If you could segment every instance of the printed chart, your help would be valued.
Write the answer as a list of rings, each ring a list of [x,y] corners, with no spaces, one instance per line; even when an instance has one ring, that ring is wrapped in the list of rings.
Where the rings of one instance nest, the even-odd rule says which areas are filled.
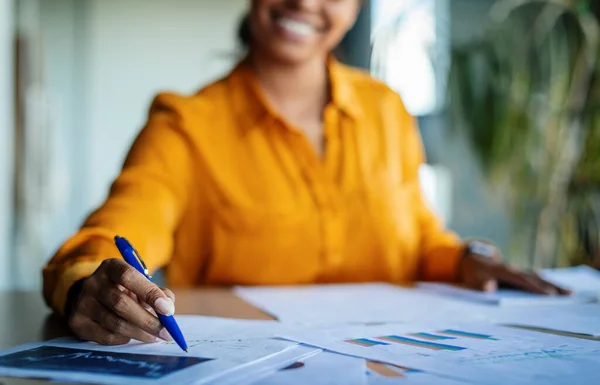
[[[557,384],[567,383],[574,372],[578,373],[578,385],[600,385],[600,372],[594,369],[600,362],[600,344],[596,341],[590,341],[504,327],[476,323],[451,325],[438,324],[432,325],[412,325],[392,324],[372,326],[354,326],[316,331],[306,331],[282,337],[309,345],[378,362],[418,369],[427,373],[459,381],[468,381],[484,384],[495,384],[528,385],[532,383]]]
[[[427,332],[406,333],[406,335],[388,335],[366,338],[347,339],[344,342],[364,347],[371,347],[381,345],[385,346],[392,344],[397,344],[415,347],[430,350],[439,351],[443,350],[450,351],[458,351],[467,349],[467,347],[445,343],[433,342],[434,341],[440,341],[455,340],[459,338],[475,339],[480,340],[498,341],[499,339],[492,336],[488,335],[460,330],[450,329],[446,329],[431,333]]]
[[[51,370],[109,374],[113,375],[151,379],[158,379],[186,368],[212,360],[208,358],[172,356],[150,355],[97,351],[47,346],[26,350],[0,357],[0,366],[13,368],[37,370]]]

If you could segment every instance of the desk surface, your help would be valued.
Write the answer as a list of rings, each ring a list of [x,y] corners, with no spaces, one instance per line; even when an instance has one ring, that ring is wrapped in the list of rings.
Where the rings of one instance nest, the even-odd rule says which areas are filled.
[[[52,314],[44,302],[40,293],[12,291],[8,292],[0,292],[0,350],[24,343],[46,340],[68,335],[69,333],[64,320]],[[247,319],[272,319],[271,317],[235,296],[231,290],[226,288],[205,288],[207,289],[176,290],[176,309],[178,314],[190,314]]]
[[[10,292],[0,292],[0,349],[5,349],[28,342],[42,341],[69,335],[69,331],[64,320],[53,314],[44,303],[41,293],[9,291]],[[201,288],[203,289],[175,290],[176,298],[176,309],[178,314],[190,314],[247,319],[272,319],[271,317],[235,296],[231,290],[226,288]],[[8,379],[0,377],[0,385],[19,385],[42,384],[42,381]]]

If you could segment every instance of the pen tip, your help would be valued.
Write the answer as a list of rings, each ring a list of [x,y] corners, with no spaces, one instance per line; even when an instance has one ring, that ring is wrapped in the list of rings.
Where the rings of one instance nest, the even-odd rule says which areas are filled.
[[[188,349],[185,349],[185,352],[188,353]]]

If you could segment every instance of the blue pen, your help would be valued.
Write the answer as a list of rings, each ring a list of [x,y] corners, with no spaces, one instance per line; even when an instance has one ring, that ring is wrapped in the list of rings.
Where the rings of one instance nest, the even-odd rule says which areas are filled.
[[[148,273],[146,266],[140,255],[127,239],[119,236],[115,236],[114,239],[116,246],[125,261],[141,273],[149,280],[152,280]],[[169,333],[173,339],[182,350],[188,352],[187,344],[183,335],[173,315],[168,316],[157,313],[158,317],[162,324]]]

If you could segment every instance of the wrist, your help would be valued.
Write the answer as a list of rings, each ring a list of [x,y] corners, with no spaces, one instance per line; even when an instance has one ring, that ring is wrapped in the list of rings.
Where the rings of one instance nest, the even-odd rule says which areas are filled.
[[[498,257],[498,252],[496,247],[492,244],[477,240],[473,240],[465,242],[462,256],[459,261],[458,272],[459,281],[463,282],[468,274],[464,270],[469,270],[473,263],[479,260],[480,262],[485,261],[495,261]]]
[[[476,240],[465,243],[465,252],[464,256],[470,255],[479,256],[491,259],[495,258],[498,254],[497,249],[494,245],[484,242]]]
[[[71,287],[68,292],[67,297],[64,314],[65,318],[69,319],[78,301],[83,288],[83,283],[86,279],[82,279],[75,282]]]

